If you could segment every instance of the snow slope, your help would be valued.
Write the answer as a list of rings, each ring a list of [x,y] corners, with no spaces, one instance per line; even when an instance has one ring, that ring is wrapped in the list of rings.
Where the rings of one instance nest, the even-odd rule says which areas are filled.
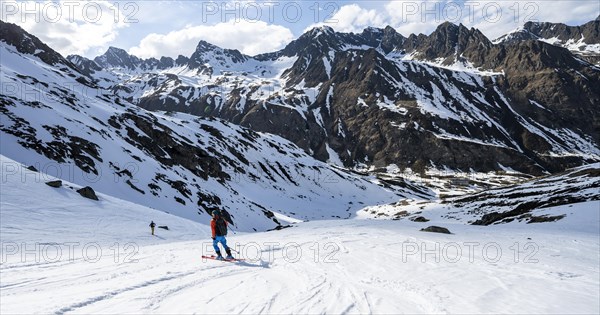
[[[95,242],[101,245],[111,245],[116,242],[124,243],[134,241],[139,244],[154,244],[167,241],[193,240],[210,236],[210,230],[206,225],[195,222],[161,211],[98,193],[99,201],[83,198],[75,191],[82,187],[63,180],[61,188],[52,188],[44,183],[58,179],[50,176],[27,170],[21,164],[0,155],[0,162],[2,169],[2,177],[0,221],[1,226],[0,235],[2,242],[32,242],[50,244],[69,242]],[[149,226],[151,219],[160,226],[165,225],[169,227],[169,231],[160,230],[159,237],[151,237]]]
[[[438,220],[453,220],[465,223],[486,225],[504,223],[515,221],[531,222],[538,220],[562,219],[568,213],[559,213],[552,215],[546,213],[545,208],[584,202],[600,201],[600,162],[571,169],[561,173],[535,178],[516,184],[493,187],[484,190],[482,185],[477,186],[478,190],[467,193],[463,190],[462,195],[444,194],[438,192],[439,200],[409,199],[403,199],[391,204],[366,207],[358,212],[358,216],[366,218],[400,219],[407,218],[412,220],[418,216],[422,216],[434,222]],[[467,180],[467,183],[479,182],[475,180]]]
[[[27,165],[34,165],[42,171],[83,186],[90,186],[100,192],[139,204],[174,213],[182,217],[199,221],[208,220],[211,209],[218,207],[227,209],[233,216],[236,227],[243,231],[269,230],[287,222],[274,219],[274,214],[280,213],[298,220],[349,217],[364,205],[391,202],[404,192],[383,188],[370,178],[353,175],[316,160],[294,144],[280,137],[252,131],[217,119],[201,118],[185,114],[154,113],[142,109],[92,86],[85,85],[65,72],[53,68],[35,56],[20,53],[12,46],[0,41],[1,64],[0,79],[8,87],[0,99],[0,118],[1,154]]]
[[[600,312],[599,201],[549,208],[544,211],[573,213],[558,222],[539,224],[512,223],[498,226],[472,226],[452,220],[441,221],[454,235],[419,232],[427,224],[408,221],[354,220],[304,222],[280,231],[229,235],[228,241],[249,260],[237,264],[201,260],[200,255],[211,252],[205,226],[103,195],[98,202],[88,201],[67,188],[50,188],[41,182],[29,181],[33,173],[25,171],[12,176],[4,170],[2,174],[0,235],[3,253],[0,268],[0,313],[183,313],[429,313],[519,313],[596,313]],[[149,219],[169,224],[170,232],[159,230],[156,238],[148,237],[147,223]],[[63,249],[60,259],[54,259],[57,245],[65,248],[66,242],[79,242],[71,259]],[[103,255],[96,259],[95,247],[84,256],[80,250],[90,242],[98,242]],[[39,248],[40,255],[30,253],[32,248]],[[116,242],[121,250],[117,256],[114,251]],[[135,243],[134,247],[126,248],[124,242]]]

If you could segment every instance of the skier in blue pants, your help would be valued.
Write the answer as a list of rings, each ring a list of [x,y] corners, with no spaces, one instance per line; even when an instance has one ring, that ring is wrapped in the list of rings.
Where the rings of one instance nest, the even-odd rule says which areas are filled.
[[[219,210],[213,210],[212,213],[211,227],[213,243],[213,246],[216,252],[218,261],[224,259],[219,248],[218,244],[221,243],[227,255],[225,259],[230,260],[235,258],[232,256],[230,248],[227,246],[227,242],[225,237],[227,234],[227,221],[222,218]]]

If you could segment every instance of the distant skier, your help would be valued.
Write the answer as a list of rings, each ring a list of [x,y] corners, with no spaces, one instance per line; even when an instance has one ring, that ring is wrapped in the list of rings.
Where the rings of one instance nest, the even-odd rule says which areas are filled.
[[[225,236],[227,235],[227,221],[221,216],[221,212],[218,210],[212,210],[212,219],[210,224],[212,232],[213,246],[216,252],[217,256],[217,260],[224,260],[218,245],[220,242],[224,248],[227,255],[225,259],[229,260],[234,258],[231,253],[231,251],[227,244]]]
[[[149,227],[150,225],[152,235],[154,235],[154,230],[156,225],[152,220],[150,224]]]

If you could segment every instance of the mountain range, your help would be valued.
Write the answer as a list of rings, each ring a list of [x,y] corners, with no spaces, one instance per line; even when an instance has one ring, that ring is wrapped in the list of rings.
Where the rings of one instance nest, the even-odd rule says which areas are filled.
[[[410,170],[425,177],[429,170],[477,172],[505,171],[534,175],[559,172],[567,168],[600,161],[600,68],[597,62],[599,20],[575,28],[545,23],[528,23],[523,28],[492,42],[476,29],[443,22],[432,34],[403,36],[390,27],[365,29],[362,33],[339,33],[328,27],[313,28],[277,52],[251,56],[202,41],[190,57],[141,59],[113,46],[93,60],[74,55],[64,57],[17,25],[0,21],[1,76],[0,115],[1,154],[47,173],[122,199],[196,220],[207,220],[212,208],[225,208],[233,214],[235,227],[245,231],[276,229],[292,222],[326,218],[350,218],[366,206],[395,202],[400,198],[432,199],[436,195],[430,188],[401,178],[392,180],[380,174],[382,169]]]
[[[144,60],[130,55],[124,50],[112,47],[92,61],[79,56],[68,56],[75,66],[97,84],[125,100],[146,109],[182,112],[200,116],[218,117],[255,130],[279,135],[293,142],[315,158],[348,167],[395,165],[419,171],[427,168],[490,171],[508,168],[531,174],[554,172],[600,159],[599,75],[600,23],[598,19],[579,26],[529,22],[516,31],[491,41],[480,30],[445,22],[429,35],[402,36],[392,28],[367,28],[361,33],[340,33],[327,26],[312,29],[276,52],[252,56],[201,41],[191,56],[152,58]]]

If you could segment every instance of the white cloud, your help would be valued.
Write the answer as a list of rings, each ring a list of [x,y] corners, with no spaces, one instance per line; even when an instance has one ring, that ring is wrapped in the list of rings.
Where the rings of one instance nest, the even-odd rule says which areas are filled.
[[[330,26],[340,32],[360,32],[369,26],[376,27],[385,27],[386,19],[385,14],[377,12],[375,9],[365,9],[356,4],[343,5],[326,23],[316,23],[311,25],[304,30],[307,31],[315,27],[325,25]]]
[[[494,39],[515,29],[521,26],[528,21],[561,23],[579,25],[594,19],[599,15],[599,6],[598,2],[592,1],[536,1],[520,2],[474,1],[479,5],[474,8],[472,15],[473,19],[471,21],[470,16],[465,16],[461,22],[470,27],[474,27],[480,30],[490,39]]]
[[[381,27],[389,25],[405,36],[422,33],[427,34],[431,33],[438,25],[447,20],[456,24],[461,23],[468,27],[474,27],[480,29],[490,40],[513,30],[529,20],[581,24],[597,17],[599,13],[599,4],[595,1],[580,0],[572,1],[502,1],[480,0],[460,2],[447,0],[424,0],[420,1],[404,0],[396,0],[382,3],[377,9],[366,9],[357,4],[343,5],[332,18],[337,23],[319,23],[309,26],[306,30],[316,26],[329,25],[338,31],[347,32],[360,32],[368,26]]]
[[[274,51],[281,48],[294,38],[293,34],[289,29],[282,26],[269,24],[261,21],[256,22],[242,21],[238,23],[228,22],[209,25],[188,26],[182,29],[163,34],[152,33],[141,40],[139,44],[128,51],[132,54],[144,58],[165,56],[176,57],[180,54],[188,56],[192,54],[200,40],[204,40],[215,45],[225,48],[238,49],[245,54],[252,55]]]
[[[84,54],[92,49],[101,47],[113,41],[117,37],[119,28],[127,27],[126,18],[120,11],[115,9],[114,5],[107,1],[95,1],[90,3],[83,1],[46,1],[42,2],[34,1],[19,1],[10,0],[1,2],[1,19],[7,22],[14,23],[38,37],[45,43],[65,56],[69,54]]]
[[[284,24],[280,25],[242,20],[238,23],[224,22],[212,25],[199,25],[201,5],[197,2],[131,2],[140,9],[135,16],[141,23],[125,23],[126,15],[132,12],[123,9],[126,2],[107,0],[88,1],[66,0],[21,1],[17,0],[1,0],[0,5],[0,20],[18,24],[64,55],[75,53],[88,56],[104,50],[110,44],[133,48],[129,51],[142,57],[190,55],[201,39],[226,48],[236,48],[249,55],[277,50],[285,45],[295,37],[289,29],[299,30],[311,22],[305,19],[306,23],[301,26]],[[336,23],[321,23],[308,26],[329,25],[338,31],[347,32],[360,32],[368,26],[383,27],[390,25],[406,36],[412,33],[430,33],[445,20],[478,28],[491,40],[520,26],[528,19],[535,19],[539,21],[561,22],[573,25],[580,24],[596,18],[600,11],[600,4],[596,1],[581,0],[569,1],[550,0],[510,1],[470,0],[466,2],[453,0],[385,0],[380,2],[358,2],[343,5],[331,18]],[[96,5],[100,7],[101,15],[97,19],[94,15]],[[502,14],[494,19],[495,8],[499,8]],[[264,7],[272,2],[258,0]],[[164,31],[166,27],[176,30],[170,32]],[[84,15],[86,3],[89,16]],[[425,10],[435,8],[434,14]],[[461,16],[455,18],[457,8]],[[120,5],[120,10],[115,10],[116,3]],[[485,15],[484,9],[488,9],[488,16]]]

